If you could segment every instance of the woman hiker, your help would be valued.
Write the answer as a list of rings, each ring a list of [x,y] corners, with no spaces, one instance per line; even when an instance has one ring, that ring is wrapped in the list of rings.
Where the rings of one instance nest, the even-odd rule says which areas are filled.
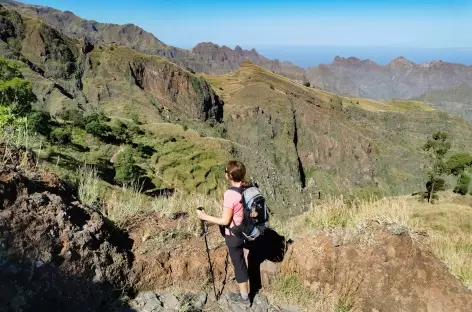
[[[203,211],[197,210],[197,217],[202,220],[220,225],[225,227],[225,240],[234,269],[236,280],[239,286],[240,294],[230,294],[230,299],[235,302],[245,305],[250,306],[249,291],[249,282],[248,270],[244,254],[244,239],[231,232],[227,227],[234,222],[235,226],[241,224],[243,217],[243,206],[241,202],[242,198],[240,193],[234,190],[229,189],[224,193],[223,212],[221,217],[210,216]],[[232,187],[239,187],[246,186],[248,183],[244,180],[246,172],[244,164],[238,161],[229,161],[225,169],[225,174],[226,178],[230,183]]]

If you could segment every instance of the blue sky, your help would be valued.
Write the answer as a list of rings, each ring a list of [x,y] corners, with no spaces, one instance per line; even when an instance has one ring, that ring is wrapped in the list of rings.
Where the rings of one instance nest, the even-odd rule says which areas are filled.
[[[238,44],[245,48],[255,47],[261,49],[274,46],[316,46],[420,48],[472,48],[472,0],[426,1],[408,0],[362,0],[358,1],[338,0],[320,0],[316,1],[297,0],[287,1],[249,0],[201,1],[179,0],[154,1],[136,0],[131,1],[117,0],[27,0],[24,2],[54,7],[61,10],[69,10],[84,18],[121,24],[133,23],[151,32],[158,38],[168,44],[189,49],[199,42],[208,41],[232,47]],[[464,53],[472,53],[472,49],[463,49]]]
[[[118,23],[134,23],[153,33],[160,39],[169,44],[184,47],[190,47],[201,41],[210,41],[231,46],[238,44],[244,47],[263,45],[334,46],[385,46],[440,47],[472,47],[472,0],[418,1],[362,0],[358,1],[338,0],[320,0],[316,1],[296,0],[289,1],[267,0],[257,1],[253,0],[197,1],[184,0],[176,1],[168,0],[164,1],[138,0],[129,1],[119,0],[34,0],[24,2],[49,6],[63,10],[69,10],[82,17],[99,21]]]

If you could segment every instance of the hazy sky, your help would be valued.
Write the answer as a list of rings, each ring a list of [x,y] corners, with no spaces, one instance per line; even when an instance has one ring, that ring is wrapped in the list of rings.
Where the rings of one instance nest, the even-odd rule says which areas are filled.
[[[265,0],[260,1],[252,0],[196,1],[184,0],[177,1],[171,0],[162,1],[140,0],[127,1],[121,0],[29,0],[24,2],[49,6],[62,10],[69,10],[82,17],[102,22],[125,23],[134,23],[151,32],[165,43],[186,48],[193,47],[197,42],[210,41],[232,47],[238,44],[245,48],[263,45],[312,46],[316,45],[331,46],[388,46],[437,48],[442,47],[472,47],[472,0],[431,0],[427,1],[403,0],[396,1],[384,0],[362,0],[358,1],[338,0],[320,0],[316,1],[294,0],[289,1]]]

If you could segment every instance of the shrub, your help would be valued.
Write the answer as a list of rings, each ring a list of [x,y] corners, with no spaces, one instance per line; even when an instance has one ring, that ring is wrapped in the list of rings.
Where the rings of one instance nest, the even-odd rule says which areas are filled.
[[[128,125],[121,121],[122,120],[115,119],[112,124],[110,129],[117,140],[125,142],[128,142],[130,139],[130,134],[128,130]]]
[[[307,87],[310,87],[310,82],[305,82],[303,85]]]
[[[98,114],[93,114],[85,117],[85,130],[89,133],[99,137],[106,137],[112,132],[110,127],[105,123],[109,121],[109,118],[107,117],[102,113]]]
[[[28,116],[28,122],[29,126],[33,131],[41,134],[47,136],[51,133],[51,118],[50,114],[45,112],[39,111],[34,111],[33,113]]]
[[[455,188],[454,187],[454,192],[462,195],[466,195],[468,192],[469,186],[471,179],[472,178],[468,175],[464,173],[462,173],[457,182],[457,184]]]
[[[441,178],[437,178],[436,180],[435,178],[434,188],[434,192],[438,191],[442,191],[445,190],[446,185],[445,184],[445,180]],[[426,188],[428,192],[430,192],[432,187],[432,180],[429,180],[426,184]]]
[[[68,109],[64,109],[57,114],[58,117],[62,119],[70,122],[74,125],[80,127],[85,127],[85,120],[84,115],[82,111],[76,108],[66,108]]]
[[[50,139],[53,144],[63,145],[69,143],[71,140],[71,132],[69,128],[55,128],[50,134]]]
[[[115,167],[115,181],[120,184],[125,185],[130,185],[137,180],[139,172],[134,159],[133,152],[132,148],[127,148],[117,156]]]
[[[457,153],[453,155],[446,161],[447,171],[454,175],[458,175],[462,173],[467,167],[472,165],[472,157],[471,155],[467,153],[461,152],[462,153]]]

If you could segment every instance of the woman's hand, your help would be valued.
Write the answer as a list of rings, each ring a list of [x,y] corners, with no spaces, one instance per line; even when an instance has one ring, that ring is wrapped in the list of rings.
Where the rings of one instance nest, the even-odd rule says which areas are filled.
[[[197,210],[196,213],[198,218],[205,221],[207,216],[209,216],[202,210]]]
[[[196,213],[198,218],[202,220],[220,225],[225,226],[229,225],[232,219],[233,211],[232,209],[225,208],[222,217],[215,217],[207,214],[202,210],[204,209],[197,209]]]

